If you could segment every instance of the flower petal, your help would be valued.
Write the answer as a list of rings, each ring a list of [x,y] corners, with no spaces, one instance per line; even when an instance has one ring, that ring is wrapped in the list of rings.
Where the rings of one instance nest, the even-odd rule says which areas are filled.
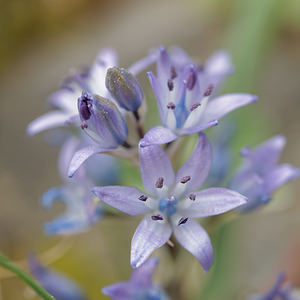
[[[58,111],[51,111],[39,117],[30,123],[27,128],[27,135],[32,136],[45,130],[51,129],[56,127],[65,126],[70,117],[68,114]]]
[[[140,142],[139,147],[139,157],[141,173],[144,186],[148,192],[155,196],[157,190],[155,185],[159,177],[162,177],[165,185],[169,187],[173,184],[175,176],[173,168],[170,160],[164,150],[157,145],[153,145],[142,147]]]
[[[159,261],[157,257],[153,257],[151,258],[150,258],[139,267],[133,270],[131,274],[131,282],[140,286],[151,286],[152,282],[152,277],[155,269]]]
[[[185,128],[180,129],[180,135],[189,135],[191,134],[200,132],[213,126],[217,126],[218,125],[218,121],[216,120],[214,120],[204,124],[202,123],[196,126]]]
[[[136,268],[143,264],[153,251],[162,246],[167,242],[171,235],[172,231],[171,227],[168,222],[160,221],[156,221],[152,220],[150,216],[146,216],[141,222],[138,226],[136,230],[132,239],[131,248],[131,267]]]
[[[132,298],[132,284],[131,284],[128,282],[119,282],[108,286],[107,286],[102,289],[102,293],[107,296],[111,297],[111,299],[116,300],[131,300]]]
[[[200,122],[203,124],[207,123],[213,120],[217,120],[221,118],[230,112],[238,108],[246,105],[253,102],[257,101],[257,97],[253,95],[249,94],[241,93],[237,93],[235,94],[228,94],[220,96],[209,101],[206,107],[206,109]]]
[[[177,135],[167,128],[162,126],[155,126],[148,131],[140,142],[141,147],[150,146],[148,145],[156,144],[160,145],[161,144],[165,144],[174,140],[177,138]]]
[[[106,186],[104,187],[94,187],[92,190],[94,194],[98,197],[105,203],[121,211],[130,215],[136,215],[145,213],[149,211],[149,209],[143,201],[139,200],[139,197],[144,194],[137,189],[133,187],[119,186]]]
[[[185,193],[197,190],[205,180],[209,172],[211,164],[211,147],[209,141],[207,137],[204,133],[200,133],[199,135],[197,144],[193,152],[184,165],[180,168],[176,174],[176,178],[175,182],[179,185],[181,184],[180,182],[183,177],[190,176],[190,180],[188,182],[184,183],[185,189],[184,188]]]
[[[140,72],[144,70],[148,67],[153,63],[154,63],[157,58],[157,53],[153,52],[154,53],[149,53],[149,55],[137,61],[131,65],[128,69],[128,71],[134,75],[136,75],[140,73]]]
[[[202,266],[205,272],[209,270],[213,262],[213,250],[210,239],[208,235],[201,225],[193,220],[189,219],[185,224],[177,225],[173,225],[174,235],[177,240],[183,247],[194,255],[198,260]]]
[[[272,193],[283,185],[292,180],[300,176],[300,169],[296,168],[289,164],[284,164],[277,166],[270,171],[270,173],[265,176],[266,189],[270,194]]]
[[[76,152],[71,160],[68,171],[68,176],[71,177],[72,177],[77,170],[85,160],[86,160],[93,155],[97,153],[105,152],[109,150],[110,149],[106,149],[100,148],[96,146],[89,146],[79,150]]]
[[[220,214],[226,212],[239,206],[247,202],[247,198],[239,193],[229,189],[223,188],[210,188],[198,192],[192,193],[197,197],[194,201],[187,199],[180,203],[181,205],[180,210],[180,214],[186,217],[206,217]]]

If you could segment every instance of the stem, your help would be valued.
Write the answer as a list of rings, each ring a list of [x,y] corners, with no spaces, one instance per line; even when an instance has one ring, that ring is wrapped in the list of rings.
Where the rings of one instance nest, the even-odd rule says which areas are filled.
[[[141,123],[140,122],[140,117],[138,111],[134,111],[132,112],[135,118],[136,122],[136,130],[139,137],[141,140],[144,136],[144,129]]]
[[[47,300],[54,300],[56,299],[52,296],[43,288],[37,283],[35,281],[31,276],[22,270],[18,267],[11,261],[1,253],[0,254],[0,265],[5,268],[9,270],[15,274],[31,287],[42,299]]]

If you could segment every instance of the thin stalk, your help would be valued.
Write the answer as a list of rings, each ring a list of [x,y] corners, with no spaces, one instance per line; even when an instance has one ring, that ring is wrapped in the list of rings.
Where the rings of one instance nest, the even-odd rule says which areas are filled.
[[[7,269],[14,273],[33,289],[42,299],[47,300],[54,300],[56,299],[52,296],[43,288],[28,274],[17,266],[5,256],[1,253],[0,254],[0,265],[6,269]]]
[[[133,113],[136,123],[136,130],[139,137],[141,140],[144,136],[144,129],[140,121],[140,117],[138,111],[134,111]]]

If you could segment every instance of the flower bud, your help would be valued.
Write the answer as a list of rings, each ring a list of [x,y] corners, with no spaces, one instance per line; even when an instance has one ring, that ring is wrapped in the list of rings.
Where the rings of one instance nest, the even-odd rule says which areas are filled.
[[[128,134],[128,130],[126,122],[124,118],[115,104],[111,101],[102,97],[95,95],[91,95],[86,92],[83,92],[81,97],[78,100],[78,109],[81,121],[81,128],[95,141],[103,147],[109,149],[117,148],[121,144],[127,139]]]
[[[135,77],[125,69],[116,67],[113,67],[108,69],[106,76],[106,86],[109,91],[120,106],[126,110],[131,111],[137,111],[141,104],[143,99],[143,93],[139,83]]]

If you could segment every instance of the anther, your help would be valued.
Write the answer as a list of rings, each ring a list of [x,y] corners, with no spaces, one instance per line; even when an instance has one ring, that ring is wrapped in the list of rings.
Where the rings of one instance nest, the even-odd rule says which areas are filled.
[[[162,216],[158,214],[159,215],[155,215],[151,216],[151,219],[155,221],[159,220],[163,220],[163,217]]]
[[[81,117],[85,120],[89,120],[91,116],[91,113],[89,108],[89,104],[87,99],[83,99],[80,105],[80,113]]]
[[[195,103],[191,105],[190,110],[191,112],[197,108],[202,104],[199,103]]]
[[[213,90],[214,86],[211,84],[210,84],[204,93],[205,98],[206,97],[210,96]]]
[[[88,128],[88,126],[86,122],[81,122],[80,126],[82,130],[83,128],[83,130],[87,128]]]
[[[167,108],[170,109],[174,110],[176,107],[176,106],[173,102],[169,102],[167,105]]]
[[[194,71],[195,70],[191,70],[189,73],[187,80],[187,89],[192,90],[194,88],[196,81],[196,75]]]
[[[155,185],[156,188],[162,188],[163,186],[164,179],[161,177],[159,177],[156,182]]]
[[[169,91],[172,91],[174,88],[174,83],[172,79],[168,79],[168,82],[167,83]]]
[[[190,181],[191,177],[190,176],[186,176],[182,178],[180,182],[183,184],[188,183],[186,182]]]
[[[196,199],[196,195],[194,194],[190,194],[189,197],[190,200],[195,201]]]
[[[138,199],[142,201],[145,201],[149,198],[147,196],[143,195],[141,195]]]
[[[184,224],[188,221],[188,218],[186,218],[182,217],[178,222],[178,226]]]
[[[173,79],[177,77],[177,75],[176,68],[173,66],[171,66],[170,69],[170,79]]]

